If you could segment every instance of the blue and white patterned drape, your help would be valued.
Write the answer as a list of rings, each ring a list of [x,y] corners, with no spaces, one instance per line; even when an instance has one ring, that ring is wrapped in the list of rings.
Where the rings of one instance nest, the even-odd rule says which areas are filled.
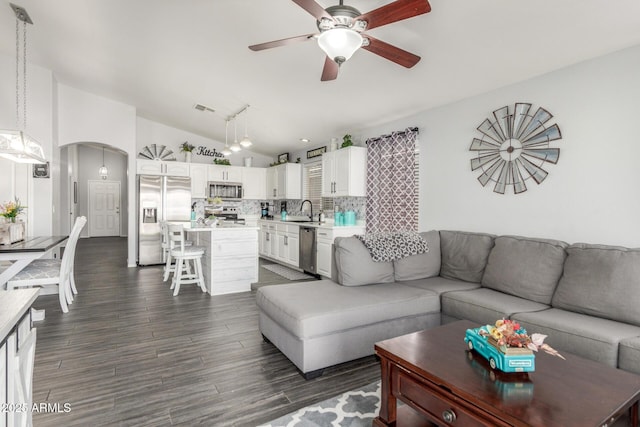
[[[417,231],[418,227],[418,153],[417,138],[419,133],[417,128],[410,128],[402,132],[398,132],[367,140],[367,200],[366,205],[367,219],[366,224],[367,232],[392,232],[404,230],[411,231]]]

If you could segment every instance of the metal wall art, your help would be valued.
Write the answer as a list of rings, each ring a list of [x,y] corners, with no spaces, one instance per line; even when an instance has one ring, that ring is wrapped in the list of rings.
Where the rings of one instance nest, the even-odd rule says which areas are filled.
[[[505,106],[493,112],[493,116],[484,120],[477,129],[482,135],[479,139],[474,137],[469,150],[477,154],[471,161],[471,169],[481,171],[478,180],[484,187],[490,182],[494,183],[493,191],[502,195],[510,188],[515,195],[527,191],[526,181],[532,179],[539,185],[549,174],[542,166],[545,162],[556,164],[559,158],[560,148],[550,148],[550,142],[561,139],[561,131],[557,124],[548,123],[553,117],[549,112],[540,107],[532,114],[532,104],[524,103],[516,103],[514,107]]]

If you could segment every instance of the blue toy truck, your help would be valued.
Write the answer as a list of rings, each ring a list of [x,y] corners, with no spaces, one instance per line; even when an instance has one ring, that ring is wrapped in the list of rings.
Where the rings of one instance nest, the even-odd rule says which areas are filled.
[[[535,356],[531,350],[522,348],[507,348],[506,353],[502,351],[492,342],[487,328],[483,327],[472,329],[467,329],[464,339],[468,346],[469,350],[474,350],[480,355],[488,360],[491,368],[506,372],[531,372],[535,371]],[[484,332],[482,335],[478,332],[481,330]]]

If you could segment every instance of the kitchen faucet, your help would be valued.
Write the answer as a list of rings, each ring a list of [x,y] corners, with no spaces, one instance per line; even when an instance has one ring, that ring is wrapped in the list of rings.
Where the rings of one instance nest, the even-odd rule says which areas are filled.
[[[310,200],[306,199],[302,201],[300,208],[301,212],[304,210],[302,209],[305,202],[309,202],[310,210],[310,220],[313,221],[313,212],[312,203]]]

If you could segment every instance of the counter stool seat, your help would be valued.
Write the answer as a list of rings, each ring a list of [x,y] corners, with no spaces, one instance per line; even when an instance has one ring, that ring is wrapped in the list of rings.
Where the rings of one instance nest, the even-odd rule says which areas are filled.
[[[203,292],[207,292],[205,285],[201,259],[205,252],[205,248],[200,246],[185,246],[184,227],[180,224],[167,224],[168,234],[168,240],[170,244],[169,256],[175,259],[175,264],[172,282],[170,289],[174,290],[173,295],[177,296],[182,284],[198,284]],[[193,264],[193,272],[188,264],[190,260]]]

